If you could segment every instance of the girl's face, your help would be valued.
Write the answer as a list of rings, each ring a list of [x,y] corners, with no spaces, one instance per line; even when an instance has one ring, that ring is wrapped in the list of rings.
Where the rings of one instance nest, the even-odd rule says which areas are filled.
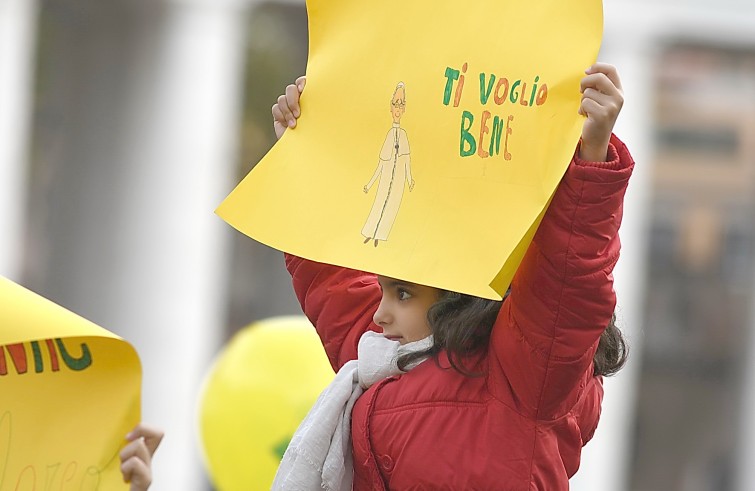
[[[374,322],[383,329],[383,333],[386,338],[397,341],[402,345],[411,342],[420,340],[432,334],[427,319],[427,311],[439,298],[440,290],[430,287],[382,276],[377,276],[382,292],[382,299],[378,308],[373,317]]]

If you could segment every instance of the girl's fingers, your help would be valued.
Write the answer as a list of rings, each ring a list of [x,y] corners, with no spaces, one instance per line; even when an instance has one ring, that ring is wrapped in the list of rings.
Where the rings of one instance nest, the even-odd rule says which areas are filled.
[[[136,457],[133,457],[122,463],[121,467],[121,471],[124,477],[124,481],[131,484],[131,490],[146,490],[151,483],[151,471],[148,465]]]
[[[283,118],[282,123],[289,127],[293,127],[295,124],[295,119],[289,107],[286,95],[285,94],[278,97],[277,104]]]
[[[122,462],[120,467],[122,474],[124,482],[129,483],[133,480],[136,464],[136,463],[131,460],[127,460],[126,462]],[[133,460],[138,460],[137,458]]]
[[[582,100],[587,99],[591,99],[601,105],[607,106],[613,103],[614,99],[610,96],[592,88],[587,88],[583,93]]]
[[[274,126],[274,131],[277,139],[280,139],[285,132],[287,128],[287,127],[277,121],[274,121],[273,128]]]
[[[131,484],[130,491],[143,491],[147,490],[152,481],[151,468],[151,459],[152,453],[148,448],[144,437],[140,437],[126,445],[119,455],[121,462],[120,469],[122,473],[124,481]]]
[[[164,437],[164,433],[161,429],[141,423],[125,437],[130,441],[135,441],[140,438],[141,438],[148,451],[150,456],[154,455],[155,452]]]
[[[622,86],[618,72],[615,66],[605,63],[596,63],[586,70],[586,74],[603,73],[619,91],[623,91]]]
[[[306,76],[301,76],[296,79],[295,83],[299,91],[299,93],[303,92],[304,88],[306,84]]]
[[[287,123],[286,119],[278,104],[277,103],[272,106],[272,114],[274,119],[274,123],[279,123],[285,126]]]
[[[127,459],[121,463],[121,470],[125,482],[131,482],[135,480],[144,480],[143,478],[149,475],[150,470],[148,465],[137,457],[134,456]]]
[[[125,436],[128,442],[118,455],[121,463],[120,468],[125,482],[130,482],[130,491],[144,491],[148,489],[152,479],[151,464],[152,458],[164,435],[163,430],[144,424],[139,424]]]
[[[133,458],[136,458],[145,463],[148,467],[151,463],[152,457],[152,453],[148,448],[145,440],[142,436],[131,442],[124,447],[119,454],[120,461],[125,462]]]
[[[579,113],[585,116],[593,116],[593,118],[598,117],[606,111],[605,107],[600,104],[594,100],[590,99],[583,99],[580,106]]]
[[[603,114],[614,119],[617,117],[623,105],[624,100],[623,93],[605,73],[600,72],[589,74],[581,80],[581,91],[583,95],[582,99],[583,103],[587,100],[591,100],[601,107],[601,111],[589,104],[585,105],[581,105],[579,113],[596,116]],[[591,112],[587,112],[588,108],[591,108]]]
[[[279,139],[288,128],[294,128],[297,123],[296,121],[301,114],[301,109],[299,103],[300,95],[303,91],[306,83],[306,76],[301,76],[296,79],[295,83],[287,86],[283,95],[279,96],[276,103],[272,107],[273,124],[276,137]]]
[[[152,438],[158,437],[162,438],[164,432],[160,429],[153,426],[142,423],[140,423],[126,436],[127,440],[132,441],[139,437]]]
[[[601,92],[602,93],[614,96],[621,94],[621,90],[608,78],[608,76],[602,73],[596,73],[585,76],[580,83],[580,92],[584,93],[588,88],[592,88]]]
[[[293,84],[291,84],[286,87],[285,92],[286,100],[289,108],[294,118],[298,118],[300,114],[299,99],[299,90],[297,86]],[[296,122],[294,120],[288,122],[291,123],[295,126]],[[289,126],[293,127],[291,124]]]

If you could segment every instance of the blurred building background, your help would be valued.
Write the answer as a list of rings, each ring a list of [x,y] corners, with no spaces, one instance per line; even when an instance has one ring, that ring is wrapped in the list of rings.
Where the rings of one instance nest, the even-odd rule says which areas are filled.
[[[144,420],[167,429],[167,436],[155,462],[155,490],[212,490],[201,464],[195,414],[200,385],[213,356],[232,333],[258,318],[299,312],[279,253],[234,232],[212,213],[215,207],[274,142],[269,109],[283,88],[306,70],[307,22],[303,2],[237,0],[0,0],[0,272],[131,341],[142,356],[144,375]],[[612,0],[606,4],[606,30],[601,59],[619,66],[627,98],[617,130],[639,162],[628,195],[622,238],[625,249],[616,274],[620,320],[633,345],[630,365],[607,383],[603,422],[583,456],[583,466],[571,487],[578,491],[750,491],[755,489],[755,291],[755,28],[755,4],[749,0]]]

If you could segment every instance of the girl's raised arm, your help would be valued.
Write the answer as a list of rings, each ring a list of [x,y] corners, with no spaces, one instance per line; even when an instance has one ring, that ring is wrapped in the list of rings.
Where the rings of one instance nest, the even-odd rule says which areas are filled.
[[[513,281],[511,295],[503,305],[491,337],[492,356],[500,370],[491,370],[494,390],[511,391],[510,397],[518,401],[520,412],[539,420],[555,419],[569,411],[577,401],[581,391],[593,377],[592,362],[600,336],[612,318],[616,302],[612,272],[619,255],[620,244],[618,234],[622,216],[624,194],[634,163],[625,145],[610,133],[623,102],[620,83],[613,67],[599,64],[590,68],[582,82],[583,98],[580,112],[587,116],[580,146],[556,191],[550,205]]]
[[[286,266],[292,276],[294,290],[305,314],[315,327],[321,339],[333,369],[337,372],[346,362],[357,358],[357,347],[361,335],[368,330],[380,331],[373,321],[373,315],[379,305],[381,297],[380,287],[374,275],[353,270],[307,260],[286,254]]]

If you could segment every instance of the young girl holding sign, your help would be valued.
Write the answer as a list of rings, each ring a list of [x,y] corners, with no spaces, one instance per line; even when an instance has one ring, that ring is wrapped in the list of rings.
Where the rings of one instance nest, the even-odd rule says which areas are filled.
[[[624,194],[634,163],[625,145],[611,134],[624,100],[616,68],[598,63],[588,69],[581,83],[582,100],[579,112],[586,117],[580,143],[502,303],[288,256],[285,261],[302,308],[317,329],[333,368],[339,372],[295,434],[278,471],[273,489],[399,490],[404,489],[460,490],[465,489],[536,490],[567,491],[569,479],[578,470],[582,446],[591,439],[598,423],[603,392],[602,377],[617,372],[626,360],[626,344],[613,322],[615,302],[612,271],[619,256],[619,230]],[[300,117],[299,97],[306,83],[303,76],[280,97],[272,110],[278,138]]]

